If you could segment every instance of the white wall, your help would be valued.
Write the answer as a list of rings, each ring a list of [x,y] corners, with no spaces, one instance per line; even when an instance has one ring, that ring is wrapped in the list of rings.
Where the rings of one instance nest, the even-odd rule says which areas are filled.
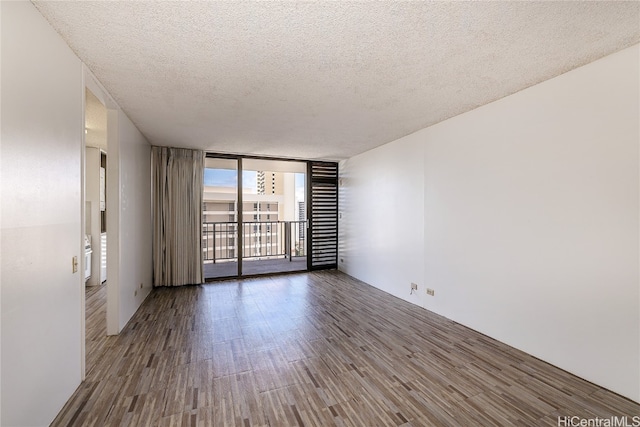
[[[424,224],[423,207],[423,176],[424,162],[422,140],[412,135],[344,161],[340,165],[339,200],[339,268],[347,273],[400,298],[422,305],[423,295]],[[419,292],[410,295],[412,281],[419,285]]]
[[[29,2],[1,2],[1,88],[2,115],[1,132],[1,270],[1,386],[2,426],[42,426],[50,423],[81,381],[81,300],[84,288],[81,266],[81,159],[83,124],[83,109],[82,64]],[[72,273],[72,256],[79,256],[79,272]]]
[[[152,289],[152,256],[151,171],[151,146],[125,114],[119,111],[118,120],[118,145],[117,149],[119,161],[118,174],[119,185],[114,187],[119,189],[119,267],[118,271],[119,309],[119,332],[124,327]]]
[[[359,196],[348,205],[349,223],[362,219],[362,225],[349,228],[341,244],[345,256],[371,260],[344,264],[344,271],[394,294],[406,292],[406,264],[387,265],[371,242],[385,239],[386,224],[397,219],[397,213],[372,214],[382,199],[397,197],[397,188],[380,186],[377,191],[368,179],[376,169],[385,178],[402,168],[406,158],[381,153],[406,151],[407,157],[424,156],[424,166],[414,174],[420,175],[424,186],[423,200],[407,201],[409,211],[422,210],[424,225],[424,286],[435,288],[435,297],[424,298],[424,307],[484,333],[636,401],[640,401],[639,182],[639,46],[634,46],[548,81],[344,162],[349,185],[342,191]],[[378,277],[394,277],[399,280],[391,286],[375,284]],[[358,235],[368,230],[373,236]]]

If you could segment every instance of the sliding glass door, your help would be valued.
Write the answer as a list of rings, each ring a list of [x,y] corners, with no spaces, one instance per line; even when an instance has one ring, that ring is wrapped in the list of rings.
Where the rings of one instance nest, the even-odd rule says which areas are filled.
[[[243,256],[242,261],[242,275],[248,275],[307,270],[305,237],[306,229],[306,212],[305,187],[306,163],[302,162],[258,159],[243,159],[243,176],[249,180],[244,185],[242,209],[243,226],[242,231]]]
[[[205,279],[244,276],[295,271],[305,271],[307,267],[307,253],[306,162],[244,158],[221,158],[207,157],[205,163],[203,220],[203,242]]]
[[[238,159],[214,158],[206,157],[205,162],[203,204],[203,249],[204,275],[205,279],[237,276],[239,269],[238,246],[238,218],[237,214],[238,200]]]

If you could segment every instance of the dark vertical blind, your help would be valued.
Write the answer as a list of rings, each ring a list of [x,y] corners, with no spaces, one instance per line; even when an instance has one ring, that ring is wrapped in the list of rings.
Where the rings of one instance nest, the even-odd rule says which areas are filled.
[[[308,167],[310,203],[309,221],[310,237],[308,244],[308,269],[313,270],[337,268],[338,242],[338,164],[326,162],[309,162]]]

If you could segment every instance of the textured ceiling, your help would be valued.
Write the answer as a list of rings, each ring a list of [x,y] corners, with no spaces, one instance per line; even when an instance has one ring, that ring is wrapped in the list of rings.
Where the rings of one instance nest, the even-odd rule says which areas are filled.
[[[640,38],[640,2],[632,2],[166,2],[95,2],[35,1],[36,6],[96,76],[152,144],[199,148],[212,151],[316,159],[342,159],[362,152],[510,94],[639,42]]]

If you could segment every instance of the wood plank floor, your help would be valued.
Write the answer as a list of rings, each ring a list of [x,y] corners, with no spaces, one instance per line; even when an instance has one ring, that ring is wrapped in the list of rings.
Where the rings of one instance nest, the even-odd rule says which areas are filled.
[[[53,426],[308,426],[558,426],[558,416],[578,416],[584,418],[640,415],[639,405],[460,325],[391,296],[334,270],[273,277],[229,281],[199,286],[155,289],[120,335],[102,346],[103,353],[96,357],[86,379],[54,421]]]
[[[107,290],[106,283],[95,286],[86,286],[85,291],[85,297],[86,301],[85,305],[86,351],[86,372],[90,373],[92,369],[96,366],[100,357],[106,353],[109,346],[117,341],[117,337],[107,337],[106,330],[106,300]]]

